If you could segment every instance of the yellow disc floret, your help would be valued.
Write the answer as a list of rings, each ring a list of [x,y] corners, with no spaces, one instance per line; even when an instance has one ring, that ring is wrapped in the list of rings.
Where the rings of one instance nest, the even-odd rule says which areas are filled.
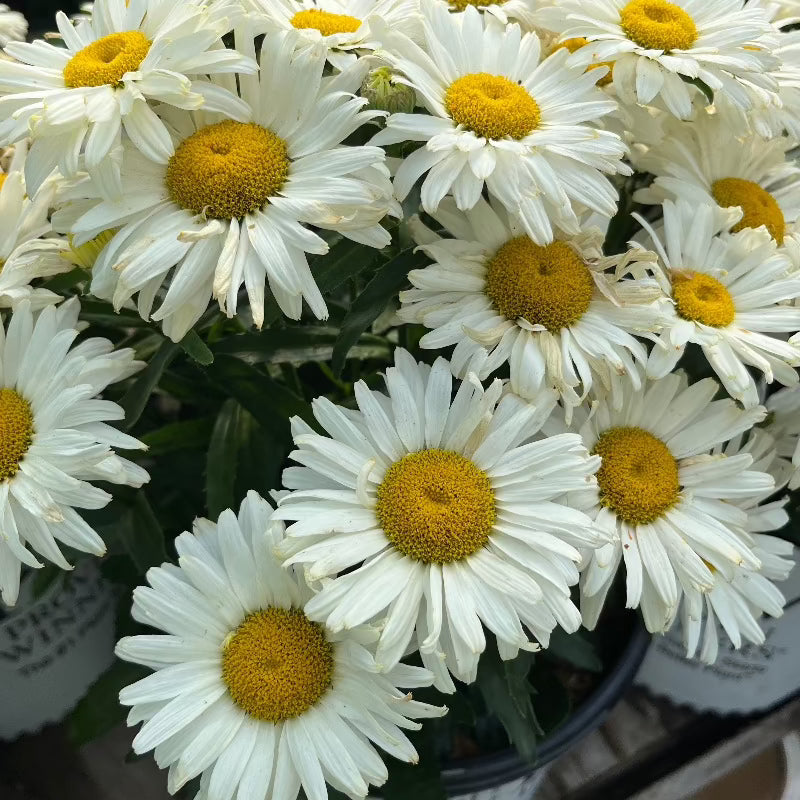
[[[696,24],[690,15],[679,5],[661,0],[632,0],[620,11],[620,25],[624,32],[633,42],[646,49],[667,51],[691,49],[698,37]]]
[[[168,162],[165,180],[171,199],[178,205],[195,213],[203,213],[210,218],[224,219],[241,218],[267,204],[268,200],[280,190],[287,178],[290,165],[286,143],[268,129],[256,124],[227,120],[200,129],[182,142]]]
[[[578,321],[588,309],[594,292],[594,282],[590,271],[575,251],[565,242],[557,241],[545,246],[537,245],[525,235],[510,240],[498,250],[487,266],[485,292],[497,309],[509,320],[524,319],[531,324],[545,326],[550,332],[555,332]]]
[[[32,410],[28,401],[13,389],[5,388],[0,390],[0,481],[5,481],[12,477],[18,472],[20,463],[31,445],[34,432],[34,423]]]
[[[672,276],[673,297],[678,315],[687,320],[718,328],[726,327],[733,322],[735,315],[734,301],[728,289],[719,281],[708,274],[696,272],[674,272]]]
[[[302,715],[318,702],[331,686],[334,668],[334,647],[327,640],[322,626],[309,620],[300,609],[269,608],[249,614],[224,643],[222,657],[222,676],[233,702],[255,719],[275,723]]]
[[[589,40],[584,37],[573,37],[565,40],[557,45],[555,50],[566,49],[571,53],[573,53],[589,44]],[[603,67],[608,67],[609,71],[597,81],[597,86],[604,86],[611,83],[613,75],[613,62],[598,62],[588,66],[587,71]]]
[[[448,4],[453,11],[461,12],[465,11],[468,6],[472,6],[480,8],[484,8],[491,5],[503,5],[507,0],[448,0]]]
[[[437,449],[427,449],[407,455],[391,465],[378,489],[376,511],[379,522],[390,542],[407,557],[426,563],[449,563],[463,559],[476,552],[487,543],[495,521],[495,503],[493,490],[487,475],[472,462],[456,452]]]
[[[600,435],[592,452],[602,457],[602,463],[597,475],[601,504],[610,509],[621,519],[630,524],[642,524],[654,522],[678,501],[680,488],[677,462],[665,443],[650,433],[638,427],[616,427],[607,430]]]
[[[4,173],[0,172],[0,190],[1,190],[5,182],[7,177],[7,173]]]
[[[315,9],[296,12],[291,20],[292,26],[297,29],[316,29],[324,36],[328,36],[343,33],[354,33],[359,29],[362,23],[358,18],[352,16],[327,12]]]
[[[773,196],[757,183],[739,178],[723,178],[712,183],[712,195],[720,207],[741,207],[744,213],[742,219],[730,230],[737,232],[746,228],[765,226],[777,244],[783,244],[785,233],[785,220],[782,210]]]
[[[485,73],[472,73],[459,78],[450,85],[445,94],[444,106],[454,122],[486,139],[502,139],[508,137],[518,140],[525,137],[539,126],[541,120],[540,107],[524,87],[502,76]]]
[[[101,37],[75,54],[64,68],[63,73],[65,85],[69,88],[94,87],[105,85],[117,86],[121,84],[122,77],[127,73],[138,70],[148,53],[151,45],[150,41],[140,30],[111,34]]]

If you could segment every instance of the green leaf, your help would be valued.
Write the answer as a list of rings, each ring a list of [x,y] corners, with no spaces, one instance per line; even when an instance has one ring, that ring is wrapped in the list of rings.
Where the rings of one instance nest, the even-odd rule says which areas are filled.
[[[183,338],[180,342],[181,348],[196,362],[203,366],[207,366],[213,363],[214,357],[212,352],[198,334],[195,330],[190,330]]]
[[[362,334],[386,308],[389,302],[408,281],[408,271],[424,264],[424,257],[409,248],[383,265],[353,303],[342,323],[341,331],[333,350],[332,367],[335,375],[340,375],[349,350],[358,340]]]
[[[550,642],[546,652],[547,656],[566,662],[579,669],[598,673],[603,671],[603,665],[593,645],[580,631],[570,634],[566,633],[562,628],[556,627],[551,634]]]
[[[695,77],[694,79],[681,74],[681,78],[687,83],[694,85],[702,91],[710,105],[714,103],[714,92],[702,79]]]
[[[150,396],[156,387],[165,369],[177,355],[180,349],[180,345],[169,340],[165,339],[149,362],[147,366],[138,376],[131,387],[121,399],[120,404],[125,412],[124,428],[129,431],[138,420],[142,413]]]
[[[496,715],[503,725],[509,738],[523,760],[532,764],[536,763],[537,739],[543,733],[537,720],[532,702],[533,688],[528,678],[532,658],[529,653],[522,652],[517,659],[507,662],[501,661],[495,647],[487,648],[480,661],[476,683],[483,697],[487,707]]]
[[[61,273],[43,282],[43,288],[58,293],[63,294],[68,290],[85,281],[90,277],[88,272],[80,267],[77,267],[67,272]]]
[[[133,503],[129,510],[130,530],[130,535],[122,537],[123,544],[129,556],[142,575],[149,567],[160,564],[167,560],[164,535],[159,522],[149,503],[144,490],[139,489],[135,494]]]
[[[95,300],[88,298],[81,298],[80,318],[95,325],[114,328],[144,328],[149,327],[149,323],[140,317],[136,312],[125,309],[115,312],[112,305],[108,302]]]
[[[69,738],[75,746],[80,746],[93,740],[106,733],[125,720],[127,709],[119,704],[118,696],[121,689],[145,676],[149,671],[138,665],[117,661],[95,682],[68,718],[67,727]]]
[[[408,735],[419,754],[419,764],[411,764],[393,759],[387,759],[389,774],[388,780],[380,790],[381,796],[386,800],[446,800],[447,795],[442,782],[440,765],[432,731],[429,726],[423,726],[422,730]]]
[[[220,409],[209,444],[206,465],[206,501],[209,517],[215,520],[223,510],[234,507],[235,502],[234,489],[237,472],[238,451],[242,436],[243,409],[235,399],[229,397]]]
[[[141,441],[148,446],[148,456],[153,457],[185,449],[205,448],[212,431],[214,422],[213,417],[203,417],[170,423],[164,426],[141,436]]]

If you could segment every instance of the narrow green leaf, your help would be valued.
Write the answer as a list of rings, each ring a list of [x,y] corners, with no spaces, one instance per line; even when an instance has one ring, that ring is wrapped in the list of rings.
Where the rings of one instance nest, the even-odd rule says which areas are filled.
[[[380,789],[381,796],[386,800],[446,800],[447,795],[442,782],[440,765],[435,741],[430,726],[424,726],[422,730],[408,735],[419,754],[419,764],[411,764],[397,760],[387,760],[389,779]]]
[[[183,338],[180,342],[181,348],[196,362],[203,366],[207,366],[213,363],[214,357],[212,352],[198,334],[195,330],[190,330]]]
[[[209,444],[206,465],[206,503],[210,519],[216,519],[223,510],[233,507],[235,503],[234,486],[236,481],[238,448],[241,440],[242,408],[234,398],[228,398],[223,404],[217,417]]]
[[[180,345],[169,340],[165,339],[149,362],[147,366],[138,376],[131,387],[121,400],[120,404],[125,412],[124,428],[129,431],[138,420],[142,413],[150,396],[156,387],[164,371],[180,350]]]
[[[700,89],[705,96],[709,104],[714,104],[714,93],[710,86],[701,79],[696,77],[694,79],[681,74],[681,77],[685,82],[693,85]]]
[[[164,535],[159,522],[150,505],[144,490],[139,489],[135,494],[133,502],[129,512],[130,524],[130,536],[123,536],[123,542],[128,554],[140,573],[144,573],[149,567],[160,564],[167,560]]]
[[[350,348],[357,342],[360,337],[386,308],[389,302],[408,281],[408,271],[424,264],[424,257],[409,248],[383,265],[353,303],[342,323],[340,335],[334,347],[332,357],[332,368],[336,376],[340,375]]]
[[[579,631],[568,635],[562,628],[555,628],[552,633],[546,655],[566,662],[579,669],[598,673],[603,671],[603,664],[591,642]]]
[[[170,423],[141,436],[141,441],[148,446],[148,455],[153,457],[185,449],[200,448],[205,449],[213,427],[214,417],[203,417]]]
[[[375,266],[380,259],[381,251],[343,238],[339,243],[332,247],[328,254],[317,259],[312,268],[315,279],[322,293],[333,291],[348,280],[358,275],[365,270]]]
[[[81,307],[80,318],[93,324],[116,328],[142,328],[149,327],[150,323],[143,319],[134,311],[125,309],[115,312],[111,303],[88,298],[81,298]]]

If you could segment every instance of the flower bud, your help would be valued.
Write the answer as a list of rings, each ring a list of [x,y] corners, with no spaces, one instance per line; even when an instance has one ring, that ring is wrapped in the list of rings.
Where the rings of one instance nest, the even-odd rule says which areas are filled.
[[[388,67],[380,67],[370,71],[364,79],[361,89],[361,95],[369,101],[369,108],[387,111],[391,113],[412,113],[416,104],[416,95],[414,89],[409,86],[396,82],[395,76]]]

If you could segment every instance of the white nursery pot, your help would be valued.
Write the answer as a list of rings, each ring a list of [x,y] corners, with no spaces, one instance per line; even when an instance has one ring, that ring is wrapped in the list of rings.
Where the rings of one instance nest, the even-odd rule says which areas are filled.
[[[92,684],[112,663],[115,634],[114,594],[92,562],[84,561],[72,572],[59,577],[40,597],[34,600],[32,591],[35,574],[28,574],[23,582],[18,603],[0,619],[0,740],[11,740],[22,734],[36,732],[44,725],[58,721],[71,711]]]

